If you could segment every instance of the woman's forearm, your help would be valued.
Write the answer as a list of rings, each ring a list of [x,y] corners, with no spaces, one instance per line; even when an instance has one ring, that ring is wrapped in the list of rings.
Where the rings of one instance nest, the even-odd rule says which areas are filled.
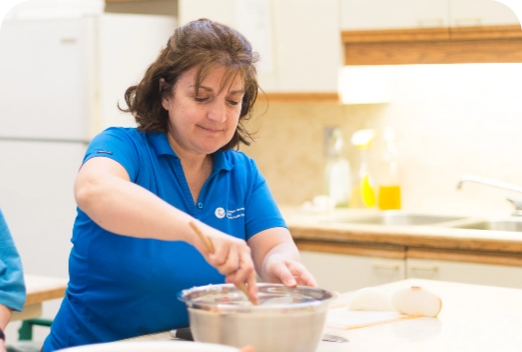
[[[194,218],[170,205],[149,191],[133,183],[116,176],[104,173],[90,173],[84,176],[80,176],[75,187],[76,200],[79,208],[101,227],[113,233],[142,238],[152,238],[166,240],[183,240],[192,244],[195,236],[188,224]]]

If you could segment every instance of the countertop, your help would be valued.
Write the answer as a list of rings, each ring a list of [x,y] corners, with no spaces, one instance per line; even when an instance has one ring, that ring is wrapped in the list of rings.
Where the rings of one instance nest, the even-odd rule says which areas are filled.
[[[35,275],[28,275],[24,275],[27,295],[26,301],[22,312],[13,312],[11,319],[11,321],[20,320],[25,320],[35,318],[41,316],[42,312],[42,304],[43,302],[64,297],[65,292],[68,280],[60,278],[50,277]]]
[[[349,343],[336,343],[321,341],[316,352],[364,351],[369,352],[393,351],[408,352],[433,352],[492,351],[515,352],[522,351],[522,290],[506,288],[416,279],[410,279],[379,286],[384,290],[390,293],[399,288],[414,286],[421,286],[439,295],[443,303],[443,307],[437,318],[418,318],[352,330],[326,329],[326,333],[342,336],[348,339]],[[162,333],[135,339],[138,340],[171,340],[169,333]],[[332,306],[338,307],[348,303],[353,293],[343,293]]]
[[[373,244],[391,248],[398,247],[404,247],[462,251],[476,251],[490,253],[500,253],[506,256],[519,256],[522,251],[522,234],[518,232],[473,230],[469,229],[453,228],[436,225],[424,226],[390,226],[358,224],[337,222],[336,219],[353,218],[378,214],[379,210],[367,209],[335,209],[327,213],[317,214],[301,212],[298,208],[282,207],[281,210],[293,237],[297,241],[306,241],[346,243]],[[465,221],[476,220],[484,220],[484,217],[465,216]],[[432,214],[436,215],[449,215],[447,214]]]

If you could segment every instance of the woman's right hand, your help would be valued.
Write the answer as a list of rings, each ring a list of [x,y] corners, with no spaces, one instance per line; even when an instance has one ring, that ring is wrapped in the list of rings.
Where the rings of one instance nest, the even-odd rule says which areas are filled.
[[[202,239],[197,236],[194,245],[205,258],[209,264],[216,268],[220,273],[226,276],[225,282],[232,283],[236,286],[242,283],[247,283],[250,296],[257,299],[256,275],[250,248],[245,241],[234,237],[213,228],[198,221],[196,227],[206,236],[213,246],[214,252],[211,252]]]

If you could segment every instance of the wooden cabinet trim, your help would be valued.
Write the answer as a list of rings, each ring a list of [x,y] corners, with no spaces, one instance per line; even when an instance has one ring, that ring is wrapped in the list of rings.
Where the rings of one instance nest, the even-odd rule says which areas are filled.
[[[341,39],[344,44],[351,43],[364,43],[387,42],[414,41],[418,41],[449,40],[450,36],[449,28],[422,28],[418,29],[401,29],[379,30],[341,31]]]
[[[346,45],[345,50],[345,65],[389,65],[412,64],[445,64],[468,63],[515,63],[522,62],[522,38],[520,39],[485,40],[476,41],[456,40],[444,42],[421,42],[411,43],[407,42],[387,43],[363,43],[355,45]]]
[[[339,103],[340,101],[339,94],[336,92],[267,92],[263,93],[261,91],[258,95],[258,102],[266,103],[268,99],[268,103],[274,102],[275,103],[291,103],[295,102],[306,103]]]
[[[404,260],[406,252],[404,247],[366,244],[350,243],[344,243],[321,241],[295,240],[297,246],[299,250],[328,253],[353,255],[362,256],[375,257]]]
[[[448,261],[485,264],[498,265],[513,266],[522,267],[522,254],[499,253],[491,252],[477,252],[453,250],[445,250],[429,248],[410,248],[412,247],[406,249],[406,259],[413,259],[440,260]]]
[[[506,63],[522,62],[522,31],[520,25],[467,27],[449,28],[407,29],[364,31],[342,31],[342,38],[344,49],[345,65],[377,65],[410,64],[493,63],[497,62]]]
[[[520,25],[503,25],[499,26],[460,27],[421,28],[407,29],[374,30],[346,31],[341,31],[341,38],[343,43],[364,43],[387,42],[399,42],[404,41],[408,42],[417,41],[445,41],[459,39],[466,39],[470,40],[483,39],[503,39],[522,38],[522,31]]]

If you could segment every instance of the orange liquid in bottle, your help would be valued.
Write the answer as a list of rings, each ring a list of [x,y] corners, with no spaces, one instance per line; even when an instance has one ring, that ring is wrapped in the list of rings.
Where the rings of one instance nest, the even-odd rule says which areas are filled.
[[[379,190],[378,201],[378,205],[379,209],[384,210],[392,210],[401,208],[401,190],[400,186],[396,185],[389,186],[380,186]]]

